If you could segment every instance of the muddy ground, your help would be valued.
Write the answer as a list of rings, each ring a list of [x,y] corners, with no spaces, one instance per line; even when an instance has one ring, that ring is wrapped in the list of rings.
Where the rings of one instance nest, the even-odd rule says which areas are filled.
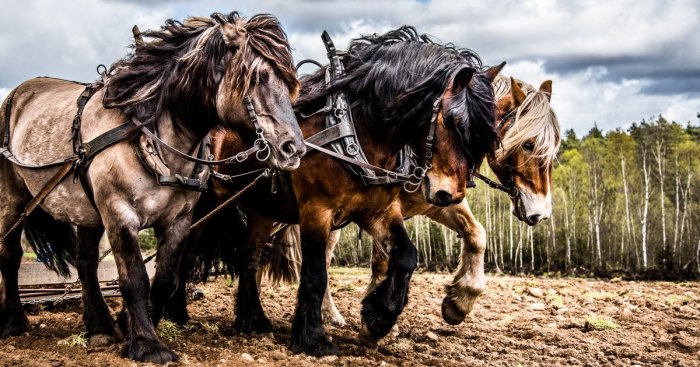
[[[166,342],[180,353],[182,366],[288,365],[293,366],[338,365],[411,366],[415,365],[524,366],[542,365],[549,366],[571,365],[652,366],[664,365],[683,366],[700,366],[700,283],[602,281],[581,279],[553,279],[488,276],[488,289],[463,325],[449,327],[440,317],[440,303],[443,295],[442,286],[450,279],[447,274],[419,273],[414,276],[410,302],[399,322],[399,331],[381,341],[376,348],[362,346],[358,341],[360,303],[368,277],[367,270],[334,268],[331,273],[336,302],[348,322],[346,328],[327,327],[327,331],[341,350],[338,357],[315,358],[290,354],[285,345],[289,338],[291,317],[295,301],[295,286],[263,286],[263,304],[274,324],[274,334],[246,337],[232,332],[233,287],[230,281],[220,279],[204,286],[205,298],[190,305],[192,321],[185,330],[162,326],[159,331],[170,339]],[[80,345],[82,307],[75,302],[55,307],[27,308],[32,331],[27,335],[0,341],[0,366],[130,366],[145,365],[120,358],[118,346],[101,349],[91,349]],[[118,298],[108,301],[113,310],[119,310]]]

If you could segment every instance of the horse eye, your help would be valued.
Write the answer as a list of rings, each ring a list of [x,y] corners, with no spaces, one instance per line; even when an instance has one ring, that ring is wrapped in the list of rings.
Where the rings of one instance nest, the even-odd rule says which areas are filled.
[[[265,71],[266,72],[262,72],[259,74],[258,81],[261,83],[267,83],[269,79],[269,73]]]
[[[534,148],[534,144],[530,142],[527,142],[523,144],[523,148],[527,151],[532,152]]]

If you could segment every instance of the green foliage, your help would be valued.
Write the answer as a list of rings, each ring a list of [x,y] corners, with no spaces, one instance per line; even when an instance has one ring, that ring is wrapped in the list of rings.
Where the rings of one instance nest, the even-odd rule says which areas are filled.
[[[585,321],[584,328],[587,330],[594,330],[598,331],[611,330],[617,330],[620,326],[612,320],[604,316],[596,315],[592,315],[587,317]]]
[[[138,242],[141,249],[147,251],[155,250],[157,246],[157,241],[152,228],[141,230],[138,235]]]
[[[633,123],[626,130],[620,128],[605,132],[596,126],[580,139],[573,130],[564,130],[559,154],[552,172],[553,218],[534,227],[528,227],[511,215],[509,197],[477,181],[477,187],[466,192],[470,208],[487,233],[485,260],[487,269],[514,272],[598,275],[613,271],[638,272],[653,270],[660,274],[697,274],[700,270],[698,246],[700,239],[700,127],[684,126],[660,116]],[[442,270],[454,269],[458,263],[462,240],[452,231],[422,216],[406,220],[406,230],[417,249],[420,267]],[[366,233],[360,240],[358,226],[351,225],[343,229],[335,255],[335,264],[343,266],[351,264],[367,266],[372,256],[372,240]],[[496,178],[485,168],[481,172],[492,178]]]

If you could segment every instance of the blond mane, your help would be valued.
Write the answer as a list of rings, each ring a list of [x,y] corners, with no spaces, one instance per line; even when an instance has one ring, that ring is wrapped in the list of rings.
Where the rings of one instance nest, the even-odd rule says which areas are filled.
[[[540,91],[531,85],[519,80],[515,80],[526,94],[525,100],[515,111],[515,121],[502,138],[502,147],[496,152],[496,156],[499,160],[512,154],[526,142],[532,140],[534,141],[534,148],[531,157],[541,160],[541,165],[549,165],[556,158],[560,143],[560,126],[556,115],[550,106],[548,93]],[[499,75],[493,84],[496,101],[511,93],[511,78]]]

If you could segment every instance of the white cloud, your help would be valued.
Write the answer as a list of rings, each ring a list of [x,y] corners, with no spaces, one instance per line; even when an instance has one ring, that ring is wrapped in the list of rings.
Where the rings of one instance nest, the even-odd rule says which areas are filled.
[[[606,78],[608,72],[604,67],[590,68],[575,73],[559,74],[546,72],[545,61],[521,61],[507,65],[503,72],[507,75],[513,75],[537,87],[543,81],[549,79],[553,80],[553,90],[552,103],[563,129],[572,128],[580,134],[585,134],[592,126],[595,121],[602,130],[611,130],[617,127],[627,127],[633,123],[662,113],[666,118],[683,123],[694,120],[696,112],[700,106],[700,97],[693,98],[682,95],[646,95],[641,92],[651,82],[646,79],[626,79],[619,81],[613,81]]]
[[[0,88],[0,101],[4,101],[4,100],[7,96],[9,94],[10,90],[9,88]]]
[[[344,48],[349,40],[362,34],[379,33],[408,23],[440,40],[476,50],[488,65],[505,60],[509,62],[506,73],[537,85],[544,79],[554,79],[554,104],[564,126],[585,133],[596,120],[602,128],[608,129],[660,113],[678,121],[695,121],[695,112],[700,109],[700,86],[692,87],[694,79],[700,81],[700,45],[697,41],[700,25],[700,3],[692,0],[665,2],[660,0],[578,1],[537,0],[521,2],[495,0],[487,2],[456,2],[452,0],[434,0],[429,2],[377,0],[332,1],[244,0],[234,3],[218,0],[186,1],[129,1],[75,0],[69,3],[45,0],[0,1],[0,95],[30,77],[45,75],[87,81],[96,79],[95,66],[100,63],[108,64],[125,55],[131,42],[131,26],[137,23],[142,30],[159,27],[165,19],[232,11],[234,6],[245,15],[267,12],[277,15],[287,31],[297,60],[311,57],[325,62],[325,51],[320,40],[320,32],[327,28],[339,48]],[[648,93],[662,82],[673,86],[682,77],[690,87],[692,94],[674,93],[673,87],[664,89],[667,95],[652,95]]]

